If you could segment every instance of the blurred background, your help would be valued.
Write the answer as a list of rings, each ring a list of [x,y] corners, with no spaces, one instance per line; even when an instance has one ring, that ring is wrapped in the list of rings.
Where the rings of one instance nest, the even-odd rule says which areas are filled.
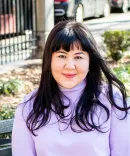
[[[41,60],[46,39],[50,31],[54,26],[59,21],[68,19],[75,20],[82,23],[90,29],[97,43],[100,52],[115,75],[125,84],[127,92],[127,100],[130,96],[130,0],[0,0],[0,120],[10,119],[13,118],[16,107],[20,102],[24,96],[38,87],[41,71]]]

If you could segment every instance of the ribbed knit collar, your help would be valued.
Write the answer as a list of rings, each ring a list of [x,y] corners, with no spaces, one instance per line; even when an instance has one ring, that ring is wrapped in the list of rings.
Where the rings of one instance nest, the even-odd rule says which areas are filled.
[[[70,89],[62,87],[63,86],[58,85],[62,93],[66,96],[72,101],[73,101],[73,102],[79,98],[83,91],[86,85],[86,80],[83,81],[78,85],[73,88]]]

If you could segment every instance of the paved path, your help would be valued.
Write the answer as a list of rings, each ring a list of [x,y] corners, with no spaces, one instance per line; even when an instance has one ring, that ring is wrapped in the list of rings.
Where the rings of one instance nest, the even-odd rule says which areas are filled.
[[[19,61],[5,65],[0,65],[0,74],[6,73],[8,71],[22,66],[34,64],[41,64],[42,60],[40,59],[33,59],[31,60],[27,60]]]

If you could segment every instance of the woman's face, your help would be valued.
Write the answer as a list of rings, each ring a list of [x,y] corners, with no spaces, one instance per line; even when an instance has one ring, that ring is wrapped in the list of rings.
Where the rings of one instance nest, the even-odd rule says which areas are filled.
[[[73,46],[73,50],[71,50],[68,52],[61,48],[60,50],[56,51],[52,54],[51,69],[53,77],[58,84],[65,88],[72,88],[76,86],[82,82],[85,78],[88,72],[89,68],[89,56],[87,52],[82,50],[81,48],[76,48],[79,46]]]

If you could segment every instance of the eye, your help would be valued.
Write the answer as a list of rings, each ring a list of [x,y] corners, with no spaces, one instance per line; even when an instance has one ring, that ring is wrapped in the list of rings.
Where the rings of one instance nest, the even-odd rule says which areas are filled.
[[[80,56],[76,56],[75,59],[84,59]]]
[[[64,55],[60,55],[57,57],[62,58],[66,58],[66,56]]]

